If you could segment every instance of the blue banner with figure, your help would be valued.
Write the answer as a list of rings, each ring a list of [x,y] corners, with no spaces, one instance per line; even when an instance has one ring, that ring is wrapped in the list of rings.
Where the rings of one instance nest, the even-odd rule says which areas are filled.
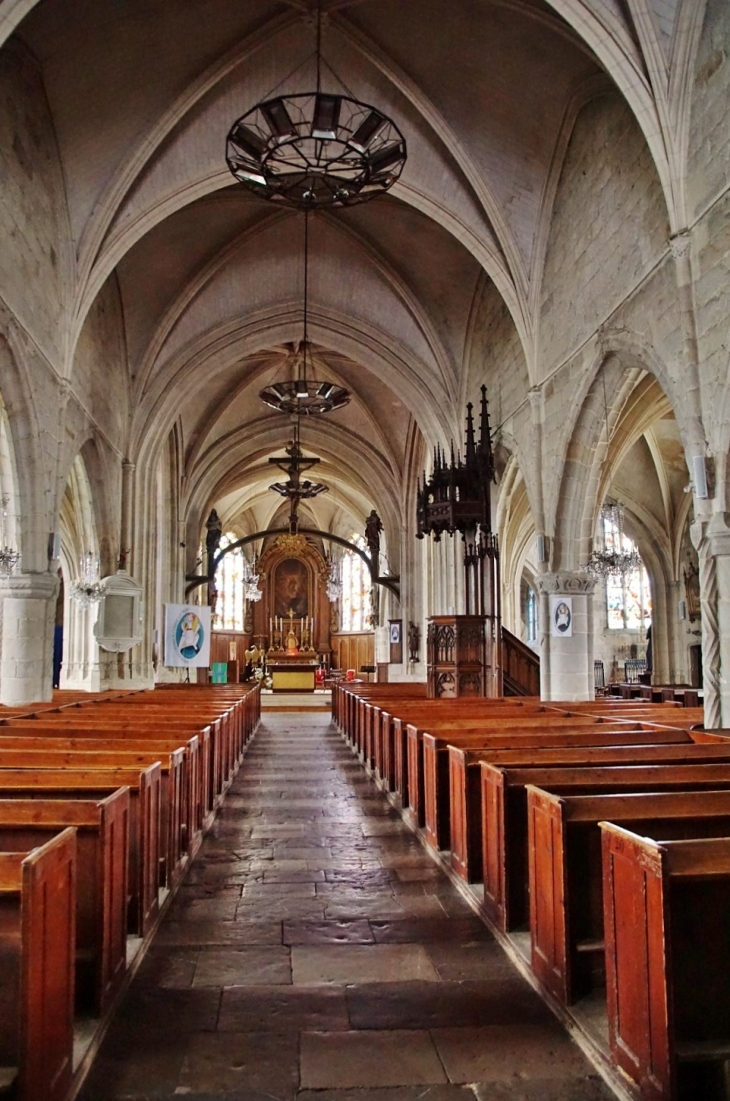
[[[211,608],[206,606],[175,604],[165,604],[165,648],[164,665],[174,667],[209,667],[210,658]]]

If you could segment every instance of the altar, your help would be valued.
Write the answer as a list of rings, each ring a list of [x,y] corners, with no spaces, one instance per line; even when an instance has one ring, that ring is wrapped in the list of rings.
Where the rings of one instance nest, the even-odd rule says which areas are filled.
[[[277,692],[295,691],[302,692],[315,692],[316,674],[319,664],[317,660],[311,661],[297,654],[296,658],[288,659],[282,655],[268,661],[268,670],[272,680],[272,691]]]

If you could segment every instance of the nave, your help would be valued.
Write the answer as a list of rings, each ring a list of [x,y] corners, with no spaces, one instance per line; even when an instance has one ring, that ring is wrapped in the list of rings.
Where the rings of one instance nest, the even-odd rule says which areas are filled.
[[[606,1101],[613,1096],[386,799],[372,785],[326,714],[299,713],[265,714],[227,798],[110,1027],[78,1101],[247,1099],[322,1101],[412,1101],[425,1095],[440,1101]]]

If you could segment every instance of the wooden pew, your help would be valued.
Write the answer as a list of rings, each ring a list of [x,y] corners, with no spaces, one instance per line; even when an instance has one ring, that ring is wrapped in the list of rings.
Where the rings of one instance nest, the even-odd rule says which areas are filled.
[[[71,800],[97,798],[104,798],[121,787],[128,787],[130,792],[128,895],[128,932],[142,937],[150,930],[159,912],[159,875],[161,766],[157,763],[146,768],[120,768],[105,770],[40,770],[36,771],[0,769],[0,798]]]
[[[2,769],[35,771],[45,770],[76,771],[82,770],[90,773],[118,768],[135,768],[141,771],[150,765],[159,762],[161,768],[160,803],[160,886],[171,888],[177,881],[182,871],[184,856],[182,822],[184,779],[184,751],[179,748],[161,753],[116,750],[111,752],[52,750],[13,750],[0,748],[0,784]]]
[[[0,1063],[7,1079],[17,1076],[17,1101],[66,1101],[73,1075],[73,1038],[76,864],[76,838],[74,829],[67,829],[31,852],[0,852]]]
[[[129,788],[125,787],[100,800],[30,800],[0,798],[0,850],[25,851],[39,847],[64,829],[71,827],[76,829],[77,861],[75,980],[76,1003],[79,1010],[101,1015],[113,1000],[126,971],[127,882],[129,851]]]
[[[181,834],[180,843],[182,851],[191,853],[200,837],[203,824],[212,807],[208,805],[206,771],[210,757],[203,751],[208,745],[207,733],[209,728],[203,728],[202,736],[187,731],[182,735],[175,733],[165,738],[164,731],[155,727],[154,737],[135,726],[123,729],[111,726],[108,731],[98,722],[88,725],[82,722],[58,725],[49,721],[31,721],[27,724],[13,724],[0,728],[0,750],[36,749],[40,751],[61,750],[92,754],[121,752],[164,756],[179,749],[184,750],[184,768],[181,781]]]
[[[648,836],[666,839],[730,836],[730,791],[689,791],[588,795],[560,795],[527,785],[531,954],[533,972],[556,998],[567,1006],[605,981],[600,821],[607,820]]]
[[[198,737],[200,764],[190,764],[198,771],[201,790],[199,801],[203,820],[209,817],[236,769],[229,765],[232,744],[226,741],[220,724],[206,714],[207,722],[187,714],[181,717],[174,712],[150,707],[119,710],[112,707],[106,709],[99,707],[95,709],[68,711],[61,715],[46,715],[9,721],[0,726],[0,739],[5,731],[14,730],[48,735],[57,729],[75,733],[85,732],[99,737],[129,735],[159,739],[174,736],[180,738],[178,745],[183,745],[192,737]]]
[[[484,914],[503,932],[528,924],[529,919],[528,854],[526,786],[530,784],[559,793],[594,794],[617,792],[721,789],[730,785],[730,761],[717,764],[636,765],[607,767],[539,768],[504,768],[482,763],[482,799]]]
[[[411,774],[408,750],[408,726],[413,723],[420,724],[421,729],[433,727],[440,721],[475,726],[498,718],[503,711],[506,718],[532,715],[539,716],[547,714],[542,705],[529,701],[514,706],[500,699],[478,701],[475,705],[473,700],[462,700],[463,707],[455,711],[448,706],[458,701],[434,701],[441,705],[439,709],[408,711],[402,709],[398,715],[390,714],[387,736],[392,738],[393,790],[400,795],[403,807],[411,806],[411,789],[414,784]],[[386,737],[385,726],[383,722],[383,737]]]
[[[545,704],[530,698],[523,698],[520,703],[498,698],[493,700],[461,701],[465,706],[461,711],[449,707],[454,701],[418,701],[414,704],[399,704],[397,708],[386,708],[372,700],[372,706],[380,710],[381,723],[380,730],[375,725],[374,766],[386,789],[400,794],[404,806],[410,805],[410,783],[407,726],[412,724],[430,732],[450,726],[453,730],[467,726],[470,717],[477,726],[499,715],[563,715],[567,718],[577,714],[583,721],[590,722],[590,715],[597,721],[623,720],[650,721],[665,725],[675,725],[675,717],[683,712],[680,708],[658,706],[639,710],[632,704],[627,704],[620,700],[602,713],[571,705]],[[686,728],[687,722],[677,723],[677,727]],[[438,708],[428,706],[433,702],[439,703]]]
[[[730,758],[730,745],[725,738],[712,743],[703,739],[703,743],[687,742],[661,745],[651,741],[644,745],[582,748],[578,747],[560,747],[535,751],[522,749],[500,750],[471,749],[449,745],[450,854],[451,866],[465,882],[481,882],[483,877],[482,824],[482,787],[481,764],[486,762],[507,767],[602,765],[699,762],[709,763]]]
[[[539,750],[575,746],[616,747],[652,744],[692,744],[692,740],[687,732],[675,728],[647,730],[639,723],[611,723],[573,727],[571,719],[567,719],[563,728],[550,727],[548,731],[491,733],[491,726],[486,728],[486,734],[476,731],[455,731],[440,735],[423,733],[420,740],[420,757],[423,776],[422,787],[422,818],[426,839],[432,847],[449,850],[451,843],[450,774],[449,748],[453,747],[473,751],[518,748],[533,748]]]
[[[727,1067],[730,1051],[730,839],[652,840],[615,825],[602,822],[604,899],[610,1046],[613,1060],[637,1085],[645,1101],[678,1101],[682,1098],[715,1101],[726,1098]]]

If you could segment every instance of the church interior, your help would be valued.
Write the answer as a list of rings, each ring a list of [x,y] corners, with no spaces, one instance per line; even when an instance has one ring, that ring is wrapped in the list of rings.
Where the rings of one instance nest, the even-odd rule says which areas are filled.
[[[730,735],[730,4],[721,0],[0,0],[0,1017],[0,1092],[27,1101],[255,1098],[308,1101],[416,1101],[427,1088],[441,1101],[726,1101],[730,1096],[730,955],[720,946],[730,909],[730,821],[724,739]],[[82,856],[91,807],[122,852],[97,975],[72,898],[98,894]],[[62,936],[78,942],[65,987],[44,956],[43,1011],[30,1009],[30,960],[63,950]],[[57,944],[28,903],[34,874],[56,876]],[[561,850],[570,883],[551,878],[536,856]],[[584,879],[583,909],[569,929],[569,887]],[[671,973],[660,931],[687,954]],[[173,1040],[158,1024],[167,1002],[179,1021]],[[570,814],[591,838],[574,854]],[[32,839],[54,822],[48,855]],[[499,812],[502,849],[489,848]],[[629,935],[646,918],[646,945]]]

